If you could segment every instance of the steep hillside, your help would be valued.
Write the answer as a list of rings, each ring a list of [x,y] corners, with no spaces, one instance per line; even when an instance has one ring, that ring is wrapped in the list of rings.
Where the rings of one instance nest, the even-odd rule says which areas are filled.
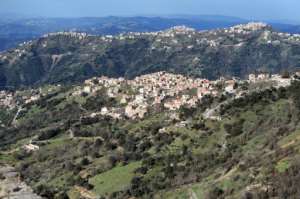
[[[170,99],[185,99],[196,94],[193,89],[184,89],[174,93],[165,93],[177,90],[164,88],[158,92],[159,87],[150,83],[157,74],[137,78],[134,82],[120,83],[121,79],[92,79],[83,85],[69,87],[59,86],[49,86],[34,90],[18,91],[14,96],[16,106],[3,110],[7,118],[0,128],[0,163],[12,164],[19,170],[22,178],[39,194],[47,198],[132,198],[203,198],[207,199],[224,198],[228,199],[253,198],[296,198],[299,194],[299,146],[300,128],[299,124],[300,104],[300,82],[295,80],[288,87],[279,87],[272,81],[237,81],[233,93],[224,92],[223,82],[210,83],[220,90],[215,94],[202,96],[200,101],[192,106],[183,106],[173,109],[165,105]],[[147,113],[141,117],[126,116],[120,111],[133,101],[141,101],[149,105]],[[160,80],[171,79],[165,84],[179,88],[173,81],[196,83],[189,79],[169,74],[163,76],[159,73]],[[155,101],[146,91],[150,86],[158,97],[164,96],[162,104],[151,103]],[[214,117],[204,117],[206,110],[216,109]],[[114,115],[112,110],[119,110]],[[207,80],[201,84],[206,85]]]
[[[16,87],[48,83],[59,83],[78,82],[96,75],[106,75],[112,77],[121,77],[132,78],[139,75],[161,70],[212,79],[222,76],[234,76],[243,77],[255,71],[278,73],[284,70],[297,70],[300,65],[300,36],[275,32],[267,24],[255,24],[240,25],[228,29],[200,32],[183,27],[176,27],[162,32],[144,33],[133,33],[124,35],[99,37],[76,33],[61,33],[51,34],[34,41],[25,44],[13,50],[0,54],[0,87],[11,86]]]

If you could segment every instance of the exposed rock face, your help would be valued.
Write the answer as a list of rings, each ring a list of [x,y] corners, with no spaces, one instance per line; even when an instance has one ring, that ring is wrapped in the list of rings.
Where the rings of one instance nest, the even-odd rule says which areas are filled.
[[[15,170],[14,168],[6,165],[0,165],[0,174],[2,174],[3,178],[4,179],[0,179],[0,198],[7,199],[41,199],[43,198],[39,196],[34,193],[32,189],[19,179],[19,175]]]

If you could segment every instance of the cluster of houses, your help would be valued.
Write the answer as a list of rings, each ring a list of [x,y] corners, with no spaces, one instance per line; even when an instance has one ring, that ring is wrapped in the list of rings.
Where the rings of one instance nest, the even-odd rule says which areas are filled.
[[[99,91],[110,98],[114,98],[117,103],[116,107],[102,107],[101,111],[91,114],[92,118],[98,115],[107,115],[116,118],[122,118],[126,117],[134,119],[139,118],[144,118],[147,113],[153,108],[158,107],[172,112],[178,110],[181,106],[193,107],[200,103],[204,96],[209,95],[216,97],[225,94],[236,97],[240,97],[247,91],[239,89],[237,85],[247,82],[253,84],[263,82],[272,82],[273,87],[286,87],[290,85],[294,77],[284,77],[280,75],[263,73],[255,74],[250,74],[247,80],[231,79],[227,80],[223,78],[213,81],[197,78],[190,78],[182,75],[163,72],[158,72],[150,74],[144,75],[131,80],[121,78],[95,77],[85,81],[83,85],[75,87],[72,92],[72,96],[92,95],[96,95]],[[0,106],[11,108],[15,108],[17,104],[16,96],[21,96],[22,103],[27,104],[36,101],[43,95],[42,89],[33,90],[21,91],[14,92],[6,91],[0,91]],[[52,92],[50,87],[46,92]],[[296,75],[300,76],[297,72]]]
[[[141,32],[143,33],[137,32],[130,32],[127,34],[122,34],[119,36],[136,36],[134,37],[141,36],[145,36],[143,35],[149,36],[153,36],[170,37],[175,37],[175,35],[184,35],[188,34],[192,35],[196,34],[197,31],[195,29],[184,26],[175,26],[171,28],[163,31],[151,32]]]
[[[28,104],[37,101],[42,97],[47,95],[48,94],[55,92],[62,87],[61,86],[60,84],[56,84],[58,85],[53,85],[42,88],[36,89],[25,90],[25,92],[23,91],[16,91],[15,95],[17,96],[21,96],[21,99],[23,104]]]
[[[6,53],[4,53],[0,54],[0,61],[5,61],[10,60],[11,62],[15,61],[15,59],[11,59],[11,57],[21,57],[26,54],[26,50],[25,49],[17,48],[15,49],[10,51],[10,53],[13,53],[10,55]]]
[[[237,25],[229,28],[230,29],[226,29],[231,33],[247,33],[249,31],[255,31],[264,29],[269,27],[270,26],[265,23],[259,22],[249,22],[251,23]]]
[[[88,35],[88,34],[83,32],[83,33],[74,32],[64,31],[65,32],[60,32],[50,33],[43,35],[42,38],[46,38],[52,36],[65,36],[77,38],[81,40],[82,39],[86,38]]]
[[[170,41],[164,39],[175,39],[171,41],[174,44],[180,43],[174,38],[178,35],[185,35],[189,38],[192,38],[192,36],[198,33],[195,29],[184,26],[176,26],[169,29],[163,31],[151,32],[134,32],[122,33],[116,36],[110,35],[101,36],[100,38],[102,41],[109,42],[109,43],[113,41],[113,39],[121,40],[134,39],[145,37],[153,37],[157,43],[163,44],[165,43],[169,43]]]
[[[192,107],[196,105],[206,95],[217,96],[223,92],[234,93],[235,89],[234,86],[236,82],[235,80],[230,80],[224,81],[224,90],[219,90],[218,83],[224,80],[210,81],[206,79],[190,78],[180,75],[173,74],[165,72],[158,72],[152,74],[144,75],[131,80],[127,80],[123,78],[114,78],[102,77],[86,80],[84,86],[76,88],[73,93],[73,96],[82,95],[83,93],[91,95],[104,88],[107,96],[117,99],[121,107],[103,107],[100,113],[94,113],[93,116],[98,114],[105,115],[109,115],[119,119],[123,115],[130,118],[143,118],[148,112],[150,107],[162,107],[168,110],[174,111],[183,106]]]
[[[17,47],[14,51],[14,52],[16,55],[16,56],[20,57],[26,54],[26,50],[24,49],[18,49]]]
[[[274,74],[265,73],[261,73],[259,74],[249,74],[248,81],[250,83],[254,83],[268,81],[273,82],[273,86],[277,88],[281,87],[285,87],[289,86],[294,78],[294,76],[288,77],[283,77],[282,75]],[[300,75],[299,73],[296,73],[297,76]]]
[[[111,35],[107,35],[103,36],[100,37],[101,40],[107,42],[112,42],[113,39],[121,40],[134,39],[144,37],[155,37],[156,39],[155,41],[160,43],[164,43],[163,38],[175,38],[177,34],[178,35],[186,35],[190,38],[198,32],[195,29],[189,28],[185,26],[176,26],[164,31],[152,32],[130,32],[125,34],[123,33],[120,34],[115,36]],[[172,42],[176,44],[178,41],[173,40],[175,41]],[[169,41],[164,41],[167,42]]]
[[[134,109],[137,105],[138,108],[141,103],[142,105],[142,111],[145,115],[147,106],[158,106],[163,105],[164,108],[171,110],[175,110],[179,109],[182,105],[191,106],[195,106],[198,101],[206,94],[215,94],[217,93],[210,81],[203,79],[194,79],[186,77],[181,75],[177,75],[164,72],[155,73],[138,77],[131,81],[130,85],[135,89],[139,91],[132,102],[128,104],[129,106],[128,110]]]
[[[15,108],[21,100],[24,104],[27,104],[38,100],[39,98],[40,100],[41,94],[36,90],[30,90],[30,93],[25,95],[20,95],[20,93],[19,91],[15,92],[7,91],[4,90],[0,91],[0,107],[3,107],[11,109]],[[20,96],[20,98],[16,97],[19,96]]]
[[[23,99],[25,104],[30,104],[28,103],[34,102],[40,99],[41,95],[40,93],[35,93],[29,96],[23,96],[22,99]]]
[[[286,33],[278,32],[274,32],[274,34],[275,34],[282,39],[284,39],[286,41],[291,41],[296,42],[294,41],[299,42],[300,40],[300,34],[294,34]]]
[[[2,90],[0,92],[0,107],[9,108],[9,109],[13,109],[22,104],[28,104],[36,101],[40,99],[40,98],[48,93],[49,93],[53,92],[54,88],[56,87],[60,87],[60,85],[57,85],[54,87],[51,87],[44,91],[43,92],[41,88],[39,89],[31,89],[23,91],[24,90],[20,90],[13,92],[14,91]]]
[[[252,23],[238,25],[228,28],[221,30],[225,33],[228,34],[232,34],[233,37],[236,34],[248,35],[255,31],[261,30],[265,30],[263,33],[263,39],[269,44],[274,44],[272,45],[280,44],[280,40],[287,41],[300,42],[300,34],[295,34],[285,33],[273,31],[270,30],[270,26],[267,24],[259,22],[250,22]]]
[[[123,33],[115,36],[111,35],[100,36],[96,38],[98,38],[104,42],[110,43],[114,40],[121,40],[134,39],[146,37],[152,37],[154,40],[153,44],[151,48],[153,50],[162,48],[167,50],[178,46],[183,48],[192,49],[197,45],[207,45],[213,48],[217,47],[223,43],[224,37],[219,36],[223,34],[233,37],[241,36],[241,42],[235,45],[238,47],[244,44],[243,40],[243,35],[249,35],[254,31],[261,30],[265,30],[263,33],[262,38],[267,44],[277,45],[281,43],[280,40],[287,41],[296,41],[300,42],[300,34],[294,34],[274,32],[268,29],[265,29],[270,26],[264,23],[256,22],[250,22],[252,23],[238,25],[228,28],[217,30],[209,31],[205,31],[199,32],[194,29],[183,26],[176,26],[167,30],[155,32],[135,32]],[[78,38],[79,40],[83,40],[88,37],[93,36],[86,33],[70,32],[58,32],[54,33],[50,33],[43,36],[45,38],[51,36],[61,35],[71,37]],[[187,45],[182,45],[181,40],[176,37],[179,35],[185,35],[186,39],[191,38],[191,43]],[[17,49],[16,52],[19,57],[25,54],[24,49]],[[91,42],[87,45],[93,46],[91,48],[94,50],[99,47]],[[47,47],[46,39],[42,45],[45,47]],[[28,45],[32,42],[21,44],[21,46]],[[2,58],[0,54],[0,59],[3,60],[7,59],[7,57],[3,57]]]
[[[149,111],[153,107],[159,107],[171,111],[178,110],[181,106],[194,107],[201,101],[204,96],[209,95],[216,97],[222,94],[229,94],[236,97],[240,97],[247,91],[239,89],[237,85],[246,82],[253,84],[261,82],[272,82],[273,87],[286,87],[290,85],[294,77],[283,77],[280,75],[263,73],[257,74],[250,74],[247,80],[232,79],[228,80],[221,78],[215,81],[211,81],[206,79],[195,78],[191,78],[181,75],[164,72],[156,72],[158,73],[149,74],[137,77],[135,79],[129,80],[121,78],[95,77],[85,81],[84,85],[75,87],[72,93],[73,96],[85,95],[96,95],[97,92],[102,91],[110,98],[114,98],[118,103],[117,107],[103,107],[100,112],[91,114],[93,117],[100,115],[107,115],[116,118],[123,118],[123,116],[134,119],[137,118],[143,118]],[[27,94],[18,92],[0,91],[0,106],[12,109],[17,106],[16,96],[21,96],[24,105],[38,100],[43,94],[42,89],[34,90],[27,90]],[[296,75],[300,76],[298,73]]]
[[[300,34],[294,34],[289,37],[288,36],[288,40],[300,42]]]
[[[147,36],[151,36],[161,38],[173,38],[177,35],[186,35],[191,38],[194,35],[198,33],[203,33],[201,32],[197,32],[195,29],[184,26],[176,26],[164,31],[150,32],[130,32],[125,34],[123,33],[115,36],[111,35],[109,35],[101,36],[100,39],[107,42],[111,42],[114,39],[122,40],[129,39],[134,39],[140,37]],[[249,22],[251,23],[237,25],[232,27],[221,30],[219,32],[221,31],[225,33],[234,34],[241,34],[245,35],[249,34],[254,31],[260,30],[270,27],[267,24],[259,22]],[[69,32],[65,31],[67,32],[61,32],[51,33],[43,35],[44,38],[51,36],[55,36],[60,35],[74,37],[78,38],[81,40],[89,36],[91,36],[86,33],[74,32]],[[292,35],[288,33],[276,33],[281,37],[286,37],[292,40],[299,40],[300,42],[300,35],[296,34]],[[218,31],[208,31],[205,33],[212,33],[216,35]]]
[[[279,75],[272,75],[264,73],[258,74],[250,74],[248,80],[239,80],[234,78],[229,80],[222,78],[216,81],[212,81],[205,79],[195,78],[191,78],[181,75],[164,72],[158,72],[137,77],[131,80],[120,78],[96,77],[85,81],[84,86],[77,86],[72,94],[75,96],[84,94],[93,95],[102,89],[108,97],[116,99],[118,102],[119,107],[103,107],[100,113],[93,113],[93,116],[100,115],[108,115],[115,118],[121,118],[125,116],[133,119],[145,117],[151,107],[161,107],[166,110],[173,111],[177,110],[183,106],[192,107],[197,105],[201,101],[204,96],[209,95],[216,97],[222,94],[228,94],[236,97],[240,97],[247,91],[240,89],[239,90],[237,85],[246,82],[250,83],[271,82],[274,87],[285,87],[291,84],[292,78],[283,77]]]
[[[16,106],[15,105],[14,93],[7,91],[0,91],[0,107],[3,107],[7,108],[12,109]]]

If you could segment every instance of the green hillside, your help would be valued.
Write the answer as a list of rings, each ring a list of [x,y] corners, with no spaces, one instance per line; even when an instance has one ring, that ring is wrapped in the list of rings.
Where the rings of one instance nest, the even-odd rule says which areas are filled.
[[[181,108],[175,112],[180,116],[176,120],[172,116],[174,112],[153,108],[147,116],[142,119],[117,119],[107,116],[90,117],[95,110],[112,103],[115,107],[122,106],[118,101],[113,102],[101,91],[93,95],[85,95],[75,96],[71,94],[76,87],[49,87],[41,89],[50,91],[39,99],[25,105],[18,116],[16,125],[2,126],[0,130],[0,163],[8,163],[16,167],[25,181],[39,194],[47,198],[77,198],[81,195],[90,198],[102,197],[107,198],[202,198],[207,199],[224,198],[228,199],[253,198],[298,198],[300,178],[299,179],[300,105],[300,82],[294,81],[291,86],[284,88],[272,88],[250,92],[246,96],[223,103],[219,111],[220,120],[204,119],[202,115],[204,110],[211,105],[222,102],[221,98],[206,98],[211,103],[200,103],[194,108]],[[39,150],[27,152],[22,148],[29,143],[39,146]],[[6,117],[12,117],[17,110],[10,110]]]

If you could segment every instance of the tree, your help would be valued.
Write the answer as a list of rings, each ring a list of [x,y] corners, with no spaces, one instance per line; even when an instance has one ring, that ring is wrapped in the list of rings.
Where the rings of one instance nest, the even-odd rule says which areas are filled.
[[[224,198],[223,193],[224,195],[224,191],[220,188],[215,186],[211,188],[206,195],[206,197],[204,198],[211,199],[216,199],[216,198],[220,199]]]
[[[237,136],[243,133],[243,125],[245,121],[244,119],[242,119],[238,120],[239,121],[232,123],[234,124],[224,124],[224,127],[226,131],[229,135],[235,137],[233,136]]]
[[[294,81],[293,81],[289,89],[289,92],[297,109],[300,110],[300,81],[296,81],[298,80]]]
[[[88,158],[85,157],[81,160],[80,165],[85,166],[91,163],[90,162],[88,159]]]

